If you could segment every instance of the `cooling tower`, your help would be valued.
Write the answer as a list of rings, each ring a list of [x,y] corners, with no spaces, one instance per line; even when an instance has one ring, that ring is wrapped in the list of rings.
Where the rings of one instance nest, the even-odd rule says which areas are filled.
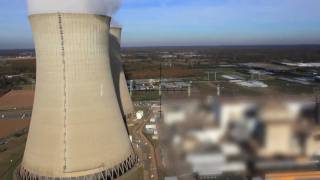
[[[133,113],[134,109],[130,94],[128,88],[121,60],[121,53],[120,55],[121,47],[121,30],[123,30],[119,27],[111,27],[110,30],[110,53],[112,72],[113,79],[116,92],[118,101],[122,114],[124,117],[132,113]]]
[[[128,172],[137,162],[122,119],[114,88],[109,58],[109,23],[109,17],[100,15],[67,13],[52,13],[48,14],[36,14],[29,17],[32,28],[36,50],[37,64],[37,79],[35,97],[32,118],[25,151],[19,174],[20,178],[25,180],[38,179],[114,179]]]

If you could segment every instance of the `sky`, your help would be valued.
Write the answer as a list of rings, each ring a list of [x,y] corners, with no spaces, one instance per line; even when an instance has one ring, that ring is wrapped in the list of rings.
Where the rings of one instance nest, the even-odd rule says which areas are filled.
[[[320,44],[320,0],[123,0],[121,8],[113,17],[123,28],[123,37],[122,44],[127,47],[138,46],[193,46],[197,45],[201,46],[208,45],[255,45]],[[25,0],[0,0],[0,49],[10,49],[33,48],[32,34],[30,26],[28,21],[27,8]]]

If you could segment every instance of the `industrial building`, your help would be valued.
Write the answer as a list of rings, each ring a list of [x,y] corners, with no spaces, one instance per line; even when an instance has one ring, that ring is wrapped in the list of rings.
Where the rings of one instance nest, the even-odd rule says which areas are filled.
[[[253,175],[258,172],[260,176],[268,174],[275,176],[272,172],[282,171],[289,172],[296,169],[304,171],[316,170],[320,162],[314,157],[319,155],[318,147],[320,143],[317,139],[319,132],[319,126],[316,122],[314,115],[319,111],[314,100],[301,97],[283,97],[279,100],[273,99],[263,99],[237,98],[217,98],[211,101],[205,102],[190,100],[172,101],[168,99],[164,101],[164,121],[158,124],[160,137],[160,146],[166,146],[166,149],[162,151],[165,167],[170,176],[174,175],[179,177],[185,174],[196,174],[198,179],[217,178],[226,173],[239,174],[242,176]],[[171,154],[175,154],[173,159]]]

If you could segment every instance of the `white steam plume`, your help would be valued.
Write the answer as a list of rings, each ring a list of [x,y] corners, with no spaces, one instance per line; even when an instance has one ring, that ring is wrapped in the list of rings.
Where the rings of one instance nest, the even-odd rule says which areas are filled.
[[[110,16],[117,11],[121,4],[121,0],[28,0],[28,5],[29,15],[37,14],[58,13],[56,12],[65,13],[75,13],[90,14],[105,15]]]

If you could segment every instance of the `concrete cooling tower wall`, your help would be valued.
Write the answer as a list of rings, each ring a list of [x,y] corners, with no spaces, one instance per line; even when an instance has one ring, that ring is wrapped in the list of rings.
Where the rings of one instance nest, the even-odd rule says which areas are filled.
[[[134,108],[130,95],[127,84],[126,79],[123,68],[123,65],[121,61],[121,31],[122,29],[118,27],[111,27],[110,30],[110,56],[112,71],[113,79],[118,100],[120,108],[121,111],[123,116],[126,116],[134,112]]]
[[[34,105],[29,133],[25,152],[19,175],[21,179],[44,179],[51,178],[62,179],[68,177],[75,179],[113,179],[129,171],[137,162],[122,119],[114,88],[109,58],[109,23],[109,18],[105,16],[84,14],[51,13],[53,14],[46,14],[31,15],[30,20],[34,37],[37,59],[37,80]]]

